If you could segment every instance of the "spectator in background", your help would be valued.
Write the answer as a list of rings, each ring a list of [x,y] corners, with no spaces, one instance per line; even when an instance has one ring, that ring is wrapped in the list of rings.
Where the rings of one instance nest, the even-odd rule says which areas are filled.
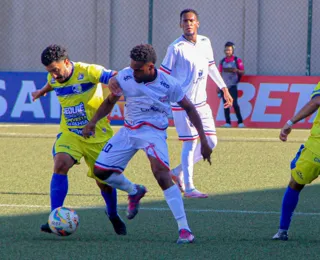
[[[226,56],[222,59],[219,66],[219,70],[221,74],[223,79],[226,84],[233,99],[233,107],[235,111],[238,121],[238,127],[242,128],[245,127],[241,114],[240,109],[238,102],[238,89],[237,85],[245,71],[244,70],[244,66],[242,60],[236,56],[234,56],[234,52],[235,46],[233,42],[227,42],[225,45],[225,49],[224,51]],[[231,127],[230,111],[230,107],[224,107],[224,111],[226,122],[222,127]],[[226,101],[223,94],[220,89],[217,89],[219,96],[223,98],[224,104]]]

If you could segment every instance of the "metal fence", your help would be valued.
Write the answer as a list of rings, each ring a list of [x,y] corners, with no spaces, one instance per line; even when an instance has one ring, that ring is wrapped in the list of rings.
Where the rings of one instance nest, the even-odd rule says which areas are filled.
[[[44,71],[40,61],[40,53],[48,44],[57,43],[66,46],[73,60],[101,64],[109,68],[118,69],[128,66],[130,49],[137,44],[149,42],[153,44],[157,52],[159,65],[165,54],[168,45],[183,33],[179,27],[179,12],[186,8],[194,8],[199,12],[200,26],[199,33],[208,36],[211,40],[214,49],[215,59],[218,61],[223,58],[223,46],[226,41],[233,41],[236,46],[236,55],[243,58],[247,74],[266,75],[320,75],[320,52],[318,47],[320,42],[320,32],[314,28],[319,28],[320,22],[314,18],[320,16],[320,1],[304,0],[214,0],[136,0],[132,1],[124,0],[55,0],[51,1],[33,0],[0,0],[0,71]]]

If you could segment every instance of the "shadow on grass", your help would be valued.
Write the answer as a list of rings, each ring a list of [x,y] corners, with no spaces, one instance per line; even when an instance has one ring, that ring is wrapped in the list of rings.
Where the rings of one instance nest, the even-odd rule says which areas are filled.
[[[60,237],[50,234],[41,233],[39,228],[47,219],[48,215],[47,208],[27,208],[1,207],[13,215],[0,217],[0,226],[1,230],[0,243],[1,259],[168,259],[287,259],[291,258],[302,259],[318,259],[320,250],[317,246],[320,242],[319,233],[319,220],[318,199],[320,195],[320,185],[313,185],[305,189],[302,194],[297,211],[301,213],[293,218],[289,242],[271,241],[272,236],[277,230],[281,202],[284,189],[275,189],[220,195],[212,195],[207,199],[184,199],[189,223],[196,237],[196,243],[191,245],[175,245],[178,236],[177,227],[172,215],[164,201],[156,202],[142,202],[140,211],[134,220],[126,220],[125,215],[125,205],[119,204],[119,213],[127,224],[128,236],[119,236],[115,234],[109,221],[105,215],[103,207],[88,209],[75,209],[80,217],[80,226],[76,233],[68,237]],[[147,196],[152,198],[152,194]]]

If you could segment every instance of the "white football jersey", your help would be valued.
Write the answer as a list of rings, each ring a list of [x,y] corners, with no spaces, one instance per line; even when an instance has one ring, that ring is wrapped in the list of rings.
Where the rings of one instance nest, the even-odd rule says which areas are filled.
[[[118,72],[117,79],[119,83],[126,101],[124,116],[125,118],[125,126],[132,129],[136,129],[144,125],[148,125],[160,130],[165,130],[168,126],[168,116],[171,112],[170,102],[178,102],[182,100],[185,95],[182,90],[176,79],[157,69],[157,76],[154,81],[145,83],[137,83],[134,79],[133,70],[129,67]]]
[[[188,41],[183,35],[177,39],[168,47],[166,55],[161,65],[160,70],[161,70],[177,79],[183,91],[186,95],[196,107],[205,104],[207,99],[206,88],[208,73],[208,69],[210,65],[215,64],[212,47],[209,38],[197,34],[197,42],[195,43]],[[172,108],[180,108],[177,104],[173,102]]]

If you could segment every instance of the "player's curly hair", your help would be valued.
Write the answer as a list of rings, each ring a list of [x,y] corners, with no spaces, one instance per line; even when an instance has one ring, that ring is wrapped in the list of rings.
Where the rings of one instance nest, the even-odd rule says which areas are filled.
[[[181,11],[180,16],[180,22],[181,20],[183,15],[190,12],[194,14],[196,17],[198,21],[199,19],[199,15],[197,11],[193,9],[192,9],[188,8],[190,9],[185,9]]]
[[[67,59],[69,59],[69,57],[67,51],[64,47],[61,46],[56,44],[53,44],[49,46],[42,52],[41,57],[41,61],[44,66],[48,66],[49,65],[53,62],[55,61],[59,61]]]
[[[156,63],[156,59],[157,59],[156,53],[152,45],[148,44],[141,44],[136,46],[131,50],[130,54],[130,58],[135,61],[141,61],[145,63],[150,62],[151,62],[154,64]]]

